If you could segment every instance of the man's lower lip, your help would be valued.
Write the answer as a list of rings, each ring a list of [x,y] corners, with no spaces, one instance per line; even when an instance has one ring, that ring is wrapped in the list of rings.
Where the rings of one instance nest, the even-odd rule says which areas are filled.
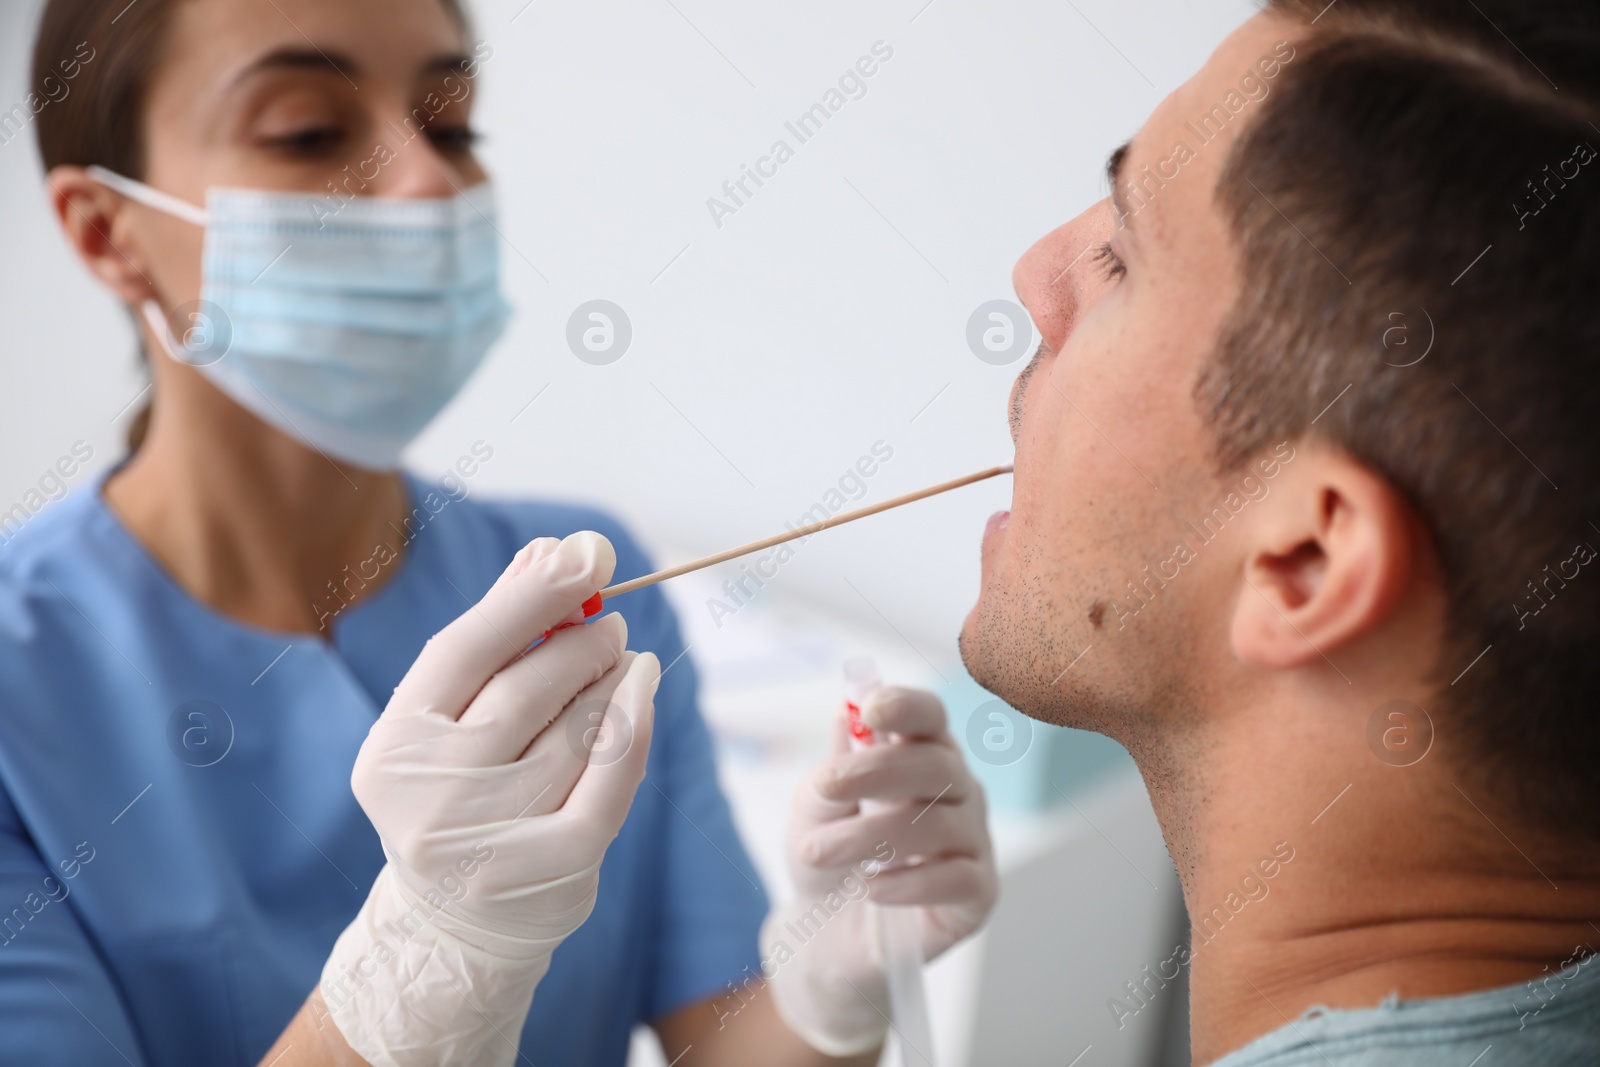
[[[986,536],[994,534],[1006,528],[1011,515],[1010,510],[995,512],[989,519],[986,526]]]

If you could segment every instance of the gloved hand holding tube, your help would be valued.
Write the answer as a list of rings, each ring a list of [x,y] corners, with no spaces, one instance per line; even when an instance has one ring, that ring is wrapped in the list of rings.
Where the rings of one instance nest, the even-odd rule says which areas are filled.
[[[359,915],[341,935],[324,968],[320,990],[331,1017],[351,1049],[378,1067],[449,1063],[510,1065],[535,991],[555,948],[586,919],[594,906],[601,859],[623,823],[646,768],[660,667],[655,655],[626,652],[626,623],[615,613],[583,627],[581,605],[611,578],[616,555],[605,537],[584,531],[564,540],[539,539],[526,546],[482,600],[429,641],[363,744],[351,778],[355,795],[379,832],[388,859]],[[626,748],[619,758],[589,761],[598,725]]]
[[[930,961],[978,929],[992,908],[999,891],[982,787],[968,769],[947,725],[945,711],[937,696],[921,690],[887,687],[874,690],[861,705],[861,723],[878,734],[878,744],[852,751],[850,722],[842,711],[836,718],[831,756],[796,790],[787,839],[788,863],[797,896],[770,914],[762,929],[762,957],[775,963],[770,982],[779,1012],[788,1026],[821,1052],[840,1057],[868,1052],[883,1042],[892,1017],[885,957],[872,910],[851,891],[854,878],[865,882],[870,901],[913,909],[925,959]]]

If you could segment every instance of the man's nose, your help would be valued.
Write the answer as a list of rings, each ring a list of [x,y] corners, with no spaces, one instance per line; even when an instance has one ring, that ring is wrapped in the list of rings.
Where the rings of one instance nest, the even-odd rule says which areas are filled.
[[[1075,218],[1043,237],[1020,258],[1013,271],[1014,288],[1040,333],[1041,338],[1053,351],[1060,351],[1076,323],[1104,289],[1103,275],[1097,273],[1097,250],[1114,235],[1116,223],[1115,210],[1108,199],[1100,201]]]

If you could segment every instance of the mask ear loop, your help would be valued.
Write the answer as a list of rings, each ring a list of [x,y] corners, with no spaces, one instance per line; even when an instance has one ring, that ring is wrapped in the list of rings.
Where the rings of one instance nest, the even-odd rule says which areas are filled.
[[[97,165],[89,165],[86,170],[90,177],[125,197],[203,228],[207,225],[208,215],[206,209]]]
[[[173,336],[166,316],[155,298],[142,302],[140,309],[144,321],[171,359],[192,367],[204,368],[221,360],[231,347],[231,332],[225,320],[219,324],[214,322],[208,325],[208,336],[202,345],[193,346]],[[209,317],[208,306],[202,301],[194,315]]]
[[[179,347],[157,300],[150,298],[142,303],[140,309],[145,323],[169,357],[178,362],[195,365],[192,361],[179,354]]]
[[[189,202],[97,165],[90,165],[85,170],[94,180],[131,200],[204,228],[208,220],[208,211]],[[180,344],[172,334],[166,317],[157,301],[153,297],[142,303],[140,309],[144,321],[171,359],[192,366],[201,367],[217,361],[227,351],[224,344],[222,354],[212,355],[209,350],[213,345],[202,351],[205,358],[195,358],[195,352],[186,344]]]

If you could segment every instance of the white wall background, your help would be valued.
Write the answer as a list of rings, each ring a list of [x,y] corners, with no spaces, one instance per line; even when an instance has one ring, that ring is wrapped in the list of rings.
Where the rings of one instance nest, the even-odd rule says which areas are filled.
[[[877,500],[1010,459],[1004,400],[1020,363],[992,367],[969,351],[965,325],[978,304],[1010,295],[1010,267],[1026,246],[1103,195],[1103,160],[1254,6],[1247,0],[803,0],[477,0],[478,34],[494,48],[479,84],[484,153],[500,184],[507,290],[520,315],[481,373],[412,450],[417,470],[441,470],[480,438],[495,447],[473,490],[588,498],[618,512],[669,563],[775,532],[799,518],[879,439],[895,450],[863,498]],[[783,893],[777,842],[789,782],[822,751],[820,709],[837,697],[837,657],[871,649],[894,680],[944,687],[957,722],[977,699],[957,667],[955,636],[976,591],[978,539],[986,514],[1009,503],[1004,479],[833,532],[806,545],[758,607],[719,630],[702,609],[723,575],[696,576],[672,588],[707,678],[706,704],[741,827],[770,885]],[[1177,903],[1169,865],[1138,781],[1127,774],[1082,810],[995,819],[1006,893],[988,934],[930,969],[946,1062],[1064,1063],[1092,1040],[1087,1066],[1149,1062],[1156,1020],[1134,1035],[1105,1034],[1101,999],[1163,946]],[[0,146],[0,513],[17,504],[79,439],[94,447],[96,469],[115,461],[142,380],[127,319],[68,253],[47,211],[31,137]],[[574,308],[598,297],[625,308],[635,339],[620,362],[592,367],[570,353],[564,335]],[[0,114],[27,93],[27,55],[41,0],[0,0]],[[895,50],[868,85],[803,146],[785,129],[880,39]],[[782,136],[797,156],[719,229],[705,202]],[[1103,827],[1118,838],[1117,857],[1100,854]],[[660,1062],[644,1040],[635,1063]]]
[[[478,34],[495,49],[480,84],[486,156],[502,188],[507,285],[520,316],[485,368],[412,452],[419,470],[440,469],[480,437],[496,448],[478,483],[502,492],[586,497],[614,508],[660,553],[677,559],[774,532],[801,514],[880,438],[895,457],[869,484],[871,501],[1009,459],[1003,401],[1018,368],[983,364],[966,347],[965,322],[980,302],[1010,295],[1010,265],[1032,241],[1103,195],[1102,160],[1252,7],[1246,0],[902,0],[735,3],[723,0],[478,0]],[[46,210],[31,137],[0,146],[0,511],[12,506],[77,439],[92,444],[99,464],[117,458],[129,402],[142,386],[125,317],[67,253]],[[865,618],[886,617],[936,663],[954,663],[956,630],[976,590],[978,537],[986,515],[1010,499],[1003,479],[837,532],[811,543],[778,579],[786,590]],[[880,39],[895,56],[740,212],[717,229],[704,202],[785,133],[784,128]],[[624,307],[635,329],[631,350],[612,366],[588,366],[567,351],[564,326],[576,305],[600,296]],[[0,108],[27,92],[26,56],[41,0],[0,0]]]

